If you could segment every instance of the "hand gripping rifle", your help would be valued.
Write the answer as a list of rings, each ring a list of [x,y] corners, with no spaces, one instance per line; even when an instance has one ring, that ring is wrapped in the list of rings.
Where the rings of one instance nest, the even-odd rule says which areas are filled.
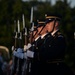
[[[22,73],[22,66],[24,61],[23,58],[23,47],[22,43],[23,45],[22,36],[22,32],[20,30],[20,24],[18,19],[18,36],[19,46],[17,50],[17,55],[18,59],[17,64],[17,70],[16,75],[21,75]]]
[[[10,75],[15,75],[17,67],[17,61],[18,59],[16,55],[18,46],[18,42],[17,31],[16,21],[14,21],[15,25],[14,23],[14,46],[12,46],[13,53],[12,66],[11,72]]]

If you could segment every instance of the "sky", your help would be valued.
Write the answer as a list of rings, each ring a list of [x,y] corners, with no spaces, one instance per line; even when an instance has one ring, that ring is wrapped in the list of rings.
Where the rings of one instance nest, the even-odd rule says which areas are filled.
[[[69,0],[67,1],[70,2],[71,1],[71,5],[69,6],[74,7],[75,7],[75,0]],[[57,0],[51,0],[52,4],[55,4],[55,1]],[[64,0],[62,0],[62,1],[63,1]]]
[[[72,8],[75,7],[75,0],[74,0],[68,0],[69,3],[71,1],[71,5],[70,5]],[[51,1],[52,4],[55,4],[56,0],[51,0]],[[25,1],[30,1],[28,0],[22,0]],[[38,0],[41,1],[46,1],[44,0]],[[49,1],[50,1],[50,0],[47,0]],[[62,1],[63,1],[64,0],[62,0]]]

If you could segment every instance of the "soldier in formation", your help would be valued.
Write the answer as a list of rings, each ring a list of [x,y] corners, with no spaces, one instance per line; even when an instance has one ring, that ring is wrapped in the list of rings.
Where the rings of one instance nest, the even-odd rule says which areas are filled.
[[[38,34],[37,32],[38,37],[35,38],[34,46],[33,50],[34,48],[34,55],[31,68],[31,75],[41,75],[39,74],[44,75],[42,74],[51,75],[56,75],[54,74],[61,75],[74,75],[71,69],[65,64],[64,59],[66,47],[67,45],[66,46],[66,41],[65,37],[61,32],[59,28],[61,19],[61,16],[57,14],[46,14],[45,16],[46,20],[44,22],[40,21],[38,23],[38,27],[37,25]]]
[[[67,45],[66,46],[66,41],[65,37],[61,32],[60,28],[59,28],[61,20],[61,16],[57,14],[46,14],[45,16],[45,20],[40,20],[40,18],[37,22],[37,24],[34,23],[33,29],[30,32],[29,37],[28,41],[29,39],[29,42],[25,44],[24,49],[24,51],[22,47],[19,51],[19,49],[15,52],[16,54],[17,55],[13,54],[18,58],[20,58],[19,61],[21,60],[22,63],[18,65],[19,71],[21,70],[22,71],[16,74],[17,75],[41,75],[39,74],[44,75],[42,74],[51,75],[56,75],[54,74],[61,75],[74,75],[70,68],[65,64],[64,59],[66,47]],[[10,75],[15,75],[15,71]],[[16,71],[17,69],[17,68],[15,69]],[[26,33],[25,35],[27,36]]]

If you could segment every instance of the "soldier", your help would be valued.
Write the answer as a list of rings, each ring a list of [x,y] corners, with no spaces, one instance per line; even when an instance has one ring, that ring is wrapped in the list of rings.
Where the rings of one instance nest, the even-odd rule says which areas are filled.
[[[64,58],[66,47],[66,43],[65,38],[61,32],[60,31],[59,27],[61,19],[61,16],[59,15],[53,14],[47,15],[46,13],[46,19],[45,23],[46,23],[45,29],[46,29],[48,33],[47,33],[44,41],[42,45],[39,49],[39,57],[40,67],[40,71],[41,75],[45,74],[48,75],[57,75],[55,74],[60,75],[73,75],[73,73],[67,66],[64,62]]]
[[[38,75],[40,73],[39,68],[40,64],[39,63],[39,56],[38,52],[40,45],[41,47],[42,42],[41,38],[41,34],[45,33],[44,23],[46,22],[43,21],[38,21],[37,32],[38,30],[38,32],[34,34],[34,42],[31,44],[35,45],[33,46],[29,49],[34,51],[34,56],[32,60],[31,67],[31,71],[30,75]],[[33,49],[33,47],[34,47],[34,48]]]

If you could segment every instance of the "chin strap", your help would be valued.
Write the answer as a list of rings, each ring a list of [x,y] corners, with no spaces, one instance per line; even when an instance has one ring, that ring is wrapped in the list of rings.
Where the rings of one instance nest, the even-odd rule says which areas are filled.
[[[54,30],[55,24],[56,24],[56,20],[55,18],[53,28],[51,32],[50,32],[51,34]]]

